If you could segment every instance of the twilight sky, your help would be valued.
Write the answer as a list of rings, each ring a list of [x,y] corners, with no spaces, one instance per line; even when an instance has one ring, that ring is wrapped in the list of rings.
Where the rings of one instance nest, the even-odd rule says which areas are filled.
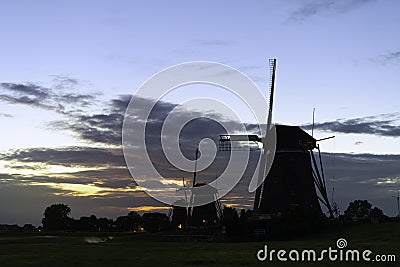
[[[220,62],[232,66],[250,77],[266,95],[269,71],[268,58],[278,58],[273,121],[280,124],[299,125],[309,132],[313,108],[316,108],[315,137],[321,138],[335,134],[335,139],[321,142],[329,191],[335,186],[334,200],[343,212],[351,200],[366,199],[392,217],[396,212],[396,203],[393,197],[400,188],[400,114],[399,105],[400,65],[399,2],[395,0],[380,1],[376,0],[270,0],[264,1],[11,1],[1,2],[0,31],[0,122],[3,126],[0,135],[0,223],[31,223],[39,225],[45,207],[56,202],[68,204],[72,209],[73,218],[88,215],[115,217],[133,210],[144,211],[148,210],[167,211],[168,207],[151,199],[136,185],[126,168],[121,149],[121,129],[124,112],[131,96],[143,82],[156,73],[172,65],[195,60]],[[182,94],[192,97],[208,96],[234,101],[229,95],[210,86],[196,86],[181,87],[179,92],[166,96],[158,107],[153,127],[158,130],[168,112],[180,103]],[[199,121],[187,127],[181,139],[191,158],[190,146],[205,137],[217,137],[221,128],[211,122]],[[251,165],[242,182],[223,200],[225,204],[248,208],[252,206],[252,195],[246,191]],[[200,179],[212,178],[219,171],[217,165],[199,174]],[[165,168],[171,180],[192,175]]]

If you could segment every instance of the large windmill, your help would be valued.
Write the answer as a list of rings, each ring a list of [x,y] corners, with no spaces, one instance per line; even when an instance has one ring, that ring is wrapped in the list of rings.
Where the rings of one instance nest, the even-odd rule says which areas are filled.
[[[320,203],[327,208],[330,217],[333,217],[333,211],[327,193],[322,161],[318,141],[307,133],[297,126],[276,125],[274,130],[276,131],[276,142],[275,155],[271,156],[267,151],[267,138],[254,135],[224,135],[220,136],[220,150],[229,150],[234,147],[233,142],[241,142],[245,141],[262,143],[261,154],[258,171],[258,176],[259,186],[256,191],[254,203],[254,213],[256,218],[260,220],[267,220],[277,217],[283,216],[295,210],[300,211],[305,211],[322,216],[322,212]],[[272,115],[275,83],[276,59],[270,59],[270,69],[269,100],[268,115],[266,129],[266,137],[272,128]],[[267,175],[266,170],[267,163],[273,163]],[[318,150],[318,160],[317,160],[313,150]]]

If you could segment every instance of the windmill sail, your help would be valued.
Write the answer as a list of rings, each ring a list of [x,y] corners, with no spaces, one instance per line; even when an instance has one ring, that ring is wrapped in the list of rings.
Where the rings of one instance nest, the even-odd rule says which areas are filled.
[[[256,213],[259,207],[260,207],[260,203],[262,199],[262,193],[264,190],[264,185],[263,181],[266,176],[266,165],[268,160],[271,160],[267,148],[267,140],[268,134],[271,128],[272,120],[273,103],[275,83],[276,59],[269,59],[270,69],[269,102],[267,122],[265,136],[262,141],[263,145],[263,149],[261,152],[261,158],[259,162],[259,169],[257,186],[260,186],[258,191],[257,189],[256,194],[254,209]]]

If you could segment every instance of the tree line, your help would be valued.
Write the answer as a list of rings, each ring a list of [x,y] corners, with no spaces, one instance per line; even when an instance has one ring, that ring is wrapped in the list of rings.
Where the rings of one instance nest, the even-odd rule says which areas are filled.
[[[107,218],[98,218],[94,215],[80,217],[79,219],[75,219],[70,216],[71,211],[70,207],[64,204],[53,204],[45,209],[44,215],[42,220],[43,230],[60,230],[83,231],[133,231],[138,232],[146,230],[147,231],[161,231],[167,228],[169,224],[169,219],[167,215],[163,213],[153,212],[145,213],[142,215],[135,211],[131,211],[126,215],[117,217],[115,220]]]
[[[71,231],[87,231],[104,232],[115,231],[122,232],[126,231],[141,232],[155,232],[167,230],[178,230],[171,222],[169,217],[166,214],[157,212],[149,212],[142,215],[135,211],[131,211],[126,215],[117,217],[115,220],[103,217],[98,218],[94,215],[80,217],[78,220],[71,217],[71,209],[67,204],[52,204],[45,209],[42,220],[42,226],[36,227],[31,224],[26,224],[21,227],[17,225],[0,225],[0,231],[39,231],[37,230],[52,231],[64,230]],[[243,209],[239,210],[233,207],[223,206],[223,216],[219,224],[220,228],[228,235],[237,235],[242,236],[251,234],[253,213],[252,211]],[[342,222],[371,222],[376,223],[388,220],[388,216],[385,215],[381,209],[374,207],[366,200],[355,200],[349,204],[348,208],[336,219]],[[289,223],[298,224],[298,222],[289,218]]]

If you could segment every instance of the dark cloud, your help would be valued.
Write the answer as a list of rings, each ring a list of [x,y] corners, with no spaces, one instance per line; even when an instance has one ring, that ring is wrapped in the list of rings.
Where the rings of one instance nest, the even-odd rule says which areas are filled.
[[[362,134],[367,134],[384,136],[393,137],[400,137],[400,113],[392,113],[390,114],[384,114],[373,116],[364,117],[351,119],[341,119],[329,122],[317,123],[314,125],[314,129],[318,130],[341,133]],[[302,125],[301,127],[306,130],[312,130],[312,124]]]
[[[329,10],[333,7],[335,2],[333,1],[313,1],[305,4],[299,8],[291,14],[291,19],[299,20],[303,20],[311,16],[313,16],[323,11]]]
[[[73,112],[76,107],[86,107],[90,105],[95,101],[97,94],[82,94],[70,91],[75,90],[71,85],[75,85],[79,82],[71,78],[62,77],[62,79],[58,79],[59,83],[55,84],[52,88],[48,88],[31,83],[22,84],[16,83],[0,83],[0,101],[6,102],[12,104],[20,104],[55,111],[63,114]],[[68,92],[64,91],[68,90]]]
[[[28,165],[11,164],[9,165],[4,165],[5,168],[8,168],[18,170],[40,170],[44,168],[38,165],[32,165],[34,166]]]
[[[39,108],[46,109],[56,109],[56,107],[49,105],[44,103],[43,99],[33,96],[13,96],[2,94],[0,96],[0,100],[11,104],[21,104]]]
[[[129,95],[123,95],[108,102],[108,103],[101,113],[90,114],[82,112],[74,112],[66,113],[67,117],[65,119],[56,121],[49,123],[49,127],[55,130],[65,130],[72,131],[80,139],[94,143],[98,143],[110,145],[121,145],[122,131],[122,125],[126,108],[129,103],[131,96]]]
[[[82,83],[83,82],[77,79],[62,75],[52,75],[54,81],[57,85],[58,88],[63,87],[73,87]]]
[[[69,130],[76,134],[80,139],[91,142],[109,145],[121,145],[122,135],[122,126],[126,109],[131,99],[131,95],[123,95],[111,100],[101,113],[89,114],[83,114],[79,113],[71,114],[64,120],[54,121],[49,124],[55,130]],[[216,122],[207,118],[208,114],[182,109],[176,119],[177,121],[192,118],[196,118],[184,128],[180,137],[180,141],[182,145],[190,146],[191,152],[203,138],[208,137],[216,141],[220,134],[226,134],[225,130]],[[148,104],[150,100],[144,99],[139,99],[136,103],[135,108],[137,124],[138,126],[146,120],[146,142],[153,148],[159,150],[161,146],[160,139],[163,123],[170,112],[178,106],[172,103],[161,101],[157,102],[153,108],[148,118],[145,118],[144,107]],[[217,114],[213,114],[213,117],[222,121],[233,129],[240,129],[240,123],[227,120]],[[258,129],[253,125],[248,125],[249,131],[255,131]],[[133,122],[132,132],[133,136],[136,128]]]
[[[78,103],[82,106],[87,106],[91,104],[96,98],[96,97],[92,95],[78,94],[69,93],[67,94],[62,94],[60,95],[58,100],[61,102],[72,104],[73,103]]]
[[[168,147],[163,150],[161,142],[161,133],[164,122],[166,118],[173,109],[179,110],[169,123],[177,127],[184,126],[179,133],[179,148],[182,153],[187,159],[194,160],[195,156],[195,152],[202,140],[209,139],[218,147],[219,135],[228,133],[221,123],[225,126],[237,131],[240,130],[240,123],[226,119],[217,114],[207,114],[195,111],[191,111],[183,109],[178,109],[176,104],[165,102],[158,102],[154,107],[147,120],[145,120],[146,126],[146,134],[145,136],[146,150],[155,167],[163,177],[173,177],[177,178],[188,177],[191,179],[193,173],[177,170],[174,166],[166,157],[164,151],[170,149]],[[218,151],[215,158],[210,166],[200,175],[203,182],[211,181],[225,170],[230,157],[229,153]],[[134,113],[137,119],[130,124],[131,128],[131,132],[127,133],[127,136],[136,143],[140,143],[135,132],[143,121],[144,114],[141,114],[141,105],[146,104],[147,99],[142,99],[138,101],[137,112]],[[178,137],[164,131],[164,139],[173,139]],[[140,175],[145,175],[148,173],[142,172],[142,168],[138,166],[135,171]],[[247,129],[257,133],[257,128],[253,125],[249,125]],[[189,122],[183,126],[181,121]]]
[[[0,113],[0,117],[4,117],[11,118],[13,117],[13,115],[6,113]]]
[[[80,166],[91,167],[104,165],[121,166],[125,166],[125,162],[123,158],[122,151],[119,149],[108,149],[88,147],[67,147],[65,148],[36,148],[13,150],[6,153],[0,154],[0,159],[6,161],[24,163],[38,163],[55,165],[72,166],[76,165]]]
[[[375,0],[326,0],[324,1],[312,0],[307,1],[290,14],[289,19],[298,21],[301,20],[305,20],[313,16],[325,13],[334,13],[334,14],[347,12],[353,10]]]
[[[57,194],[63,195],[73,194],[78,195],[83,193],[79,190],[85,190],[85,188],[73,188],[69,189],[71,185],[91,185],[92,189],[97,188],[97,192],[92,192],[89,197],[104,197],[111,198],[127,194],[137,187],[128,170],[125,166],[114,166],[112,156],[108,155],[110,161],[105,164],[100,163],[96,164],[89,163],[83,156],[74,160],[75,164],[72,165],[67,162],[64,164],[60,164],[66,157],[62,154],[66,151],[62,151],[58,153],[49,152],[49,157],[53,157],[53,161],[49,163],[41,157],[34,157],[36,161],[34,165],[19,165],[12,162],[20,162],[14,160],[22,155],[18,154],[7,164],[3,166],[7,169],[12,169],[6,173],[0,173],[0,183],[7,185],[20,186],[34,186],[41,185],[58,189]],[[43,165],[43,163],[52,164],[55,162],[65,167],[76,167],[65,173],[62,172],[52,173],[48,165]],[[79,171],[79,167],[85,166],[92,169]],[[32,164],[33,157],[28,161]]]
[[[49,89],[30,83],[25,85],[24,84],[6,83],[0,83],[0,86],[5,89],[10,90],[10,91],[26,95],[34,96],[41,99],[47,98],[49,95]]]
[[[30,83],[25,84],[9,83],[0,83],[0,88],[4,92],[0,96],[0,100],[8,103],[15,104],[22,104],[40,108],[47,109],[55,109],[57,107],[48,102],[51,97],[50,89]]]
[[[397,62],[400,62],[400,51],[396,51],[394,52],[389,52],[385,54],[379,55],[375,57],[371,58],[371,61],[376,62],[380,64],[384,65]]]
[[[335,161],[336,166],[334,167],[338,168],[337,178],[346,180],[350,179],[357,182],[364,181],[373,178],[391,177],[395,177],[400,175],[400,155],[395,155],[387,154],[389,155],[366,154],[358,154],[336,153],[337,154],[329,153],[325,153],[323,156],[327,158],[327,160],[331,162]]]
[[[348,203],[356,199],[366,199],[375,205],[383,209],[388,214],[392,216],[395,215],[395,206],[392,198],[393,192],[397,191],[400,187],[400,155],[355,154],[337,153],[322,153],[328,190],[331,195],[333,186],[335,188],[334,193],[334,201],[339,203],[340,208],[342,212],[347,208]]]

